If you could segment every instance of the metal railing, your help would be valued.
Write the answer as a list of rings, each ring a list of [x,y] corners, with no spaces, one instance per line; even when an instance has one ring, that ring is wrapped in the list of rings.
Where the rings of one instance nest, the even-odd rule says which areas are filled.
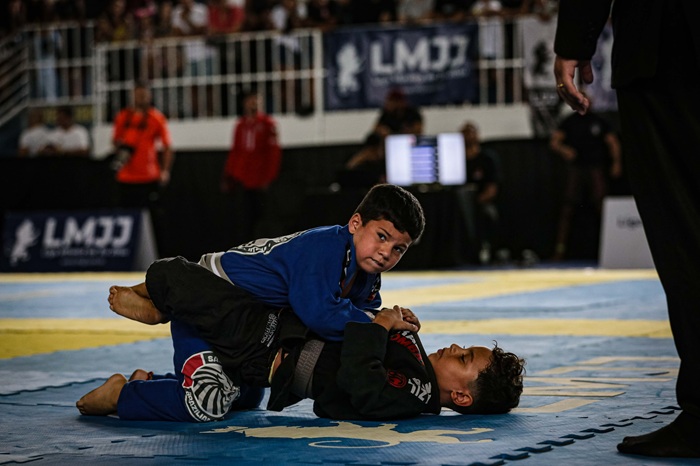
[[[17,36],[12,36],[0,41],[0,127],[23,111],[26,107],[29,94],[29,82],[27,76],[26,68],[28,61],[28,54],[26,43]]]
[[[134,41],[115,44],[99,44],[96,48],[96,65],[97,75],[95,99],[98,110],[95,115],[96,121],[110,121],[116,113],[130,102],[130,92],[136,79],[150,82],[155,106],[174,120],[232,117],[238,114],[238,98],[241,93],[255,87],[261,95],[267,112],[275,115],[308,113],[318,109],[322,96],[321,87],[324,74],[321,55],[321,33],[317,30],[300,30],[284,36],[272,33],[251,33],[226,36],[215,42],[203,38],[171,39],[157,39],[145,44]]]
[[[262,96],[265,111],[274,115],[306,115],[323,113],[325,77],[322,32],[304,28],[284,35],[274,32],[234,34],[213,41],[202,38],[164,38],[143,42],[135,41],[95,44],[94,23],[62,23],[25,28],[18,41],[7,38],[0,43],[0,125],[27,107],[45,107],[63,105],[82,106],[86,112],[83,116],[95,125],[110,122],[119,110],[129,104],[134,81],[141,79],[149,81],[153,91],[154,104],[173,120],[183,121],[212,118],[228,118],[238,115],[238,98],[242,92],[255,87]],[[478,96],[470,106],[522,104],[524,63],[520,25],[517,19],[489,18],[477,20],[480,39],[475,63],[478,82]]]
[[[93,103],[94,35],[94,26],[92,22],[82,23],[67,22],[41,26],[26,27],[23,34],[28,53],[26,68],[30,85],[29,106],[88,105]]]

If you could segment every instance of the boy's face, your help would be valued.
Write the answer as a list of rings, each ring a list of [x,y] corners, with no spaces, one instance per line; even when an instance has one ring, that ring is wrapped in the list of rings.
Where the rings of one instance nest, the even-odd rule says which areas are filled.
[[[491,362],[492,350],[482,346],[474,346],[466,348],[454,344],[449,347],[441,349],[427,356],[433,367],[441,393],[446,397],[451,396],[453,401],[460,406],[460,400],[467,406],[471,405],[473,396],[469,387],[478,377],[480,372],[484,370]]]
[[[391,222],[386,220],[372,220],[363,225],[360,214],[354,214],[349,221],[349,229],[353,236],[357,262],[360,269],[368,273],[374,274],[387,271],[395,266],[413,241],[407,233],[400,233]]]

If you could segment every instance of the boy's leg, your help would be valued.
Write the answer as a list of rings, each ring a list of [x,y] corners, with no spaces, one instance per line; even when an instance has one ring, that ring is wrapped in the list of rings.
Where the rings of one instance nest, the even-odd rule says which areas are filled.
[[[193,327],[201,337],[211,345],[225,367],[240,374],[240,379],[235,380],[236,384],[266,386],[270,360],[274,355],[273,348],[278,329],[279,310],[261,303],[249,293],[225,280],[199,265],[180,258],[157,260],[150,266],[146,275],[146,285],[154,305],[168,317]]]
[[[110,287],[108,299],[111,310],[124,317],[147,324],[152,325],[168,322],[168,318],[156,308],[147,293],[145,284],[143,283],[132,287],[114,286]]]
[[[81,414],[86,415],[108,415],[117,412],[117,405],[120,394],[127,380],[122,374],[114,374],[102,385],[80,398],[76,405]]]
[[[161,420],[187,422],[205,422],[221,419],[229,410],[233,401],[239,397],[239,390],[224,373],[223,368],[207,343],[202,340],[192,328],[178,321],[172,321],[171,326],[174,350],[175,378],[166,378],[155,377],[150,380],[137,379],[126,383],[120,393],[117,405],[117,413],[121,419],[140,420]]]

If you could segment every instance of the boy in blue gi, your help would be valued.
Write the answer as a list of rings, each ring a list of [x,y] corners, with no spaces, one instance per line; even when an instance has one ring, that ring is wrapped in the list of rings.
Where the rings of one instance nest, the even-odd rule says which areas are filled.
[[[403,188],[389,184],[375,185],[360,203],[347,225],[320,227],[272,239],[261,239],[235,247],[225,252],[206,254],[200,259],[200,264],[231,283],[249,292],[264,304],[280,308],[292,308],[302,322],[322,339],[328,341],[342,341],[345,324],[350,321],[371,322],[371,313],[381,306],[380,288],[382,272],[388,271],[396,265],[411,244],[421,236],[425,225],[423,210],[416,198]],[[157,312],[127,308],[122,316],[150,324],[165,322],[165,316]],[[115,298],[117,305],[115,312],[120,313],[118,303],[121,297],[131,292],[129,288],[121,288]],[[144,294],[144,288],[142,284],[130,289]]]
[[[157,260],[146,273],[145,295],[129,294],[118,304],[111,302],[119,313],[135,309],[156,308],[171,320],[176,375],[161,379],[138,369],[128,382],[122,374],[115,374],[103,385],[82,397],[76,405],[83,415],[103,415],[117,413],[121,419],[141,420],[206,421],[220,419],[233,409],[255,407],[260,400],[260,387],[272,387],[267,409],[280,410],[307,397],[314,399],[314,411],[318,416],[336,419],[393,419],[411,417],[423,413],[438,414],[443,406],[464,413],[504,413],[517,406],[522,389],[523,360],[498,348],[449,346],[427,356],[417,334],[420,324],[410,310],[396,307],[379,311],[372,322],[347,322],[345,329],[345,341],[321,343],[290,310],[272,308],[261,303],[245,291],[212,274],[207,270],[182,258]]]

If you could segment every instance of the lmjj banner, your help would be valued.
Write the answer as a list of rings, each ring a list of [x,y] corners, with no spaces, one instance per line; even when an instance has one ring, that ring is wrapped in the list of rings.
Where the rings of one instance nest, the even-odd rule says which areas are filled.
[[[0,269],[4,272],[53,272],[76,271],[119,271],[144,270],[157,256],[150,217],[147,211],[131,210],[105,211],[8,212],[5,217],[3,241],[3,254]]]
[[[441,25],[400,29],[382,28],[353,28],[332,32],[324,36],[324,64],[327,71],[326,92],[326,110],[380,108],[388,91],[397,87],[403,90],[413,105],[425,105],[456,104],[474,100],[477,94],[477,84],[473,61],[477,54],[477,24],[448,25]]]

